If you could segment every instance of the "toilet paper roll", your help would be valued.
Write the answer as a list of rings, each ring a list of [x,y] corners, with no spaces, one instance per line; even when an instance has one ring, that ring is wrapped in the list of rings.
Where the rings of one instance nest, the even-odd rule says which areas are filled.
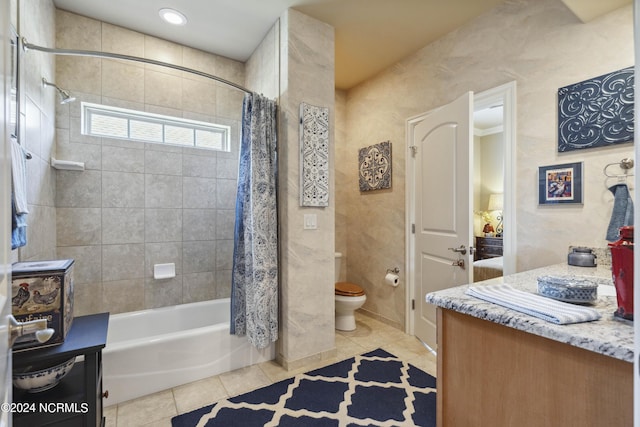
[[[387,273],[385,277],[385,282],[390,285],[394,287],[397,287],[399,282],[399,278],[397,274],[389,273]]]

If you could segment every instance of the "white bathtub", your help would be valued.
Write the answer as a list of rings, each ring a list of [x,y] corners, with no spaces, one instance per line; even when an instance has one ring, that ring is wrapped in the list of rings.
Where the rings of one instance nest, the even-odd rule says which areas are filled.
[[[247,337],[239,337],[229,334],[229,318],[230,298],[119,314],[110,316],[107,344],[103,352],[103,389],[109,392],[109,396],[104,402],[105,406],[111,405],[204,378],[273,359],[275,355],[275,345],[259,351],[248,343]]]

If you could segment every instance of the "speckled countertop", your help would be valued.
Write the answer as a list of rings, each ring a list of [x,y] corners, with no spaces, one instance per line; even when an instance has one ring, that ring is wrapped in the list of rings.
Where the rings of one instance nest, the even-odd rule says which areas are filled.
[[[592,276],[611,278],[611,265],[600,265],[594,268],[574,267],[563,263],[511,275],[430,293],[426,295],[426,301],[444,309],[448,309],[533,334],[629,362],[633,362],[634,346],[633,338],[634,334],[633,322],[614,318],[613,313],[617,307],[614,287],[600,286],[598,290],[598,301],[590,306],[601,312],[602,318],[597,321],[565,325],[557,325],[532,316],[466,295],[465,291],[470,286],[478,286],[505,283],[521,290],[533,293],[537,293],[537,277],[544,275],[569,275]]]

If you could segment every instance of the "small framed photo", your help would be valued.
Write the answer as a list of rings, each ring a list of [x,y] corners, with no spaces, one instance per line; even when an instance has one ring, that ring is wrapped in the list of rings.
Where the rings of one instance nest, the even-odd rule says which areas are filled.
[[[583,204],[583,180],[582,176],[583,162],[571,163],[539,167],[539,205],[556,204]]]

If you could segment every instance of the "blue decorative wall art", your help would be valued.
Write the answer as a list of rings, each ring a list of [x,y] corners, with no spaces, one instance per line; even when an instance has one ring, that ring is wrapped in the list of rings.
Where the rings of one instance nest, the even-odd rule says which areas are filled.
[[[301,179],[300,206],[325,207],[329,205],[329,109],[325,107],[318,107],[301,102],[300,109],[300,165],[301,169],[300,174]]]
[[[558,89],[558,152],[563,152],[588,148],[600,147],[633,141],[634,127],[634,67],[629,67],[611,73]]]
[[[363,148],[359,150],[359,185],[360,191],[367,191],[391,188],[392,169],[391,146],[391,142],[388,141]]]

